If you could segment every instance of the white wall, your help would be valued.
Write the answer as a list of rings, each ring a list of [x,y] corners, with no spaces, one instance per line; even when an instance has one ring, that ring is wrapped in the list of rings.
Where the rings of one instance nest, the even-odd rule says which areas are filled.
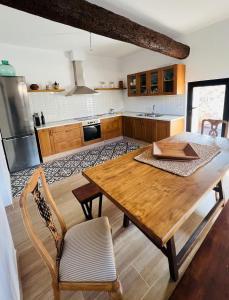
[[[188,35],[182,40],[190,46],[191,50],[189,57],[184,60],[177,60],[151,51],[145,50],[140,51],[130,56],[124,57],[121,61],[121,65],[123,77],[126,78],[126,75],[132,73],[151,69],[177,63],[182,63],[186,64],[186,82],[229,77],[229,38],[229,20],[227,20],[208,27],[197,32]],[[137,111],[152,111],[152,105],[155,104],[158,112],[184,115],[186,111],[186,94],[182,96],[160,96],[138,97],[125,97],[124,101],[126,110]]]
[[[16,68],[17,75],[24,75],[28,84],[37,83],[43,88],[49,83],[56,81],[64,88],[68,90],[72,87],[74,82],[72,66],[68,57],[64,52],[52,51],[8,45],[4,44],[0,44],[0,49],[1,57],[9,60],[11,64]],[[31,107],[31,113],[43,111],[47,122],[72,118],[81,116],[85,116],[108,112],[109,108],[115,108],[117,111],[123,109],[123,97],[122,92],[118,91],[113,92],[103,92],[95,96],[81,95],[79,96],[65,97],[64,93],[58,94],[43,93],[29,94]],[[98,87],[101,81],[105,81],[108,86],[111,80],[117,85],[120,78],[120,69],[119,60],[114,58],[98,57],[92,55],[87,57],[83,63],[86,83],[90,88]]]
[[[12,239],[10,230],[7,218],[2,199],[1,194],[0,197],[0,254],[0,299],[13,300],[19,300],[20,298],[19,285],[17,265],[16,258],[16,254]]]
[[[4,152],[1,137],[1,133],[0,135],[0,196],[3,201],[4,206],[8,206],[8,205],[12,204],[12,199],[11,186],[10,175],[8,169]]]

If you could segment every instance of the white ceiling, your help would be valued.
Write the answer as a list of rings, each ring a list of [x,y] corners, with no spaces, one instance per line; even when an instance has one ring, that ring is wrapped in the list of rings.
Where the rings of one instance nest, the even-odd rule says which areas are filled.
[[[124,56],[139,50],[139,48],[133,45],[117,41],[104,37],[92,34],[92,45],[93,51],[89,52],[89,33],[72,27],[57,23],[35,16],[0,5],[0,43],[5,43],[9,44],[55,50],[70,50],[79,48],[94,55],[98,55],[114,57],[119,57]],[[186,0],[143,0],[139,1],[127,0],[90,0],[90,2],[106,8],[131,19],[141,24],[170,36],[179,38],[179,36],[198,30],[225,19],[229,18],[229,0],[194,0],[190,1]]]

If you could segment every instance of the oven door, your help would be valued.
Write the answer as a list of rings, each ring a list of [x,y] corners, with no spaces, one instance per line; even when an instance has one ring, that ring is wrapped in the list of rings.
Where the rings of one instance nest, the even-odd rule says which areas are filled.
[[[85,142],[100,138],[101,138],[101,131],[100,124],[94,124],[96,125],[92,125],[84,126],[83,128],[84,136],[84,140]]]

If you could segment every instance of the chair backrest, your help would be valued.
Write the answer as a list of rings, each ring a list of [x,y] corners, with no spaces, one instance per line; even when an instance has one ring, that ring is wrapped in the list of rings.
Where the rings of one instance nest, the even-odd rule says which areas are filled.
[[[228,133],[228,122],[223,120],[206,119],[203,119],[202,121],[201,130],[201,134],[205,133],[204,132],[205,126],[206,123],[210,123],[211,127],[208,134],[211,136],[218,136],[218,126],[221,124],[225,124],[225,132],[224,137],[227,137]]]
[[[66,232],[66,226],[64,221],[53,199],[48,187],[44,173],[43,169],[40,167],[35,171],[26,185],[21,195],[20,200],[20,206],[22,214],[24,224],[27,232],[35,248],[48,267],[51,274],[53,280],[56,281],[58,276],[57,268],[57,264],[51,256],[41,240],[38,236],[32,224],[31,217],[28,206],[28,199],[29,195],[32,195],[32,198],[37,206],[38,211],[46,226],[50,231],[55,242],[57,250],[57,261],[60,254],[63,240],[64,236]],[[56,216],[60,226],[62,232],[58,232],[58,231],[53,221],[52,214],[50,206]],[[41,183],[44,193],[44,197],[39,189],[39,183]]]

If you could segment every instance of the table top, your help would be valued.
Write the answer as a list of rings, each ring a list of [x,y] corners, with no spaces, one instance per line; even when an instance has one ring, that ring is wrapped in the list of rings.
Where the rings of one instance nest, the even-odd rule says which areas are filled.
[[[223,177],[229,168],[229,139],[219,137],[215,138],[204,135],[189,133],[185,133],[166,139],[167,141],[176,142],[180,141],[211,145],[217,145],[221,148],[221,152],[208,163],[189,176],[185,177],[178,176],[134,160],[134,157],[146,150],[146,147],[142,148],[100,165],[85,170],[83,174],[88,180],[97,184],[104,194],[128,216],[140,229],[151,237],[156,242],[163,246],[169,240],[192,213],[198,204],[202,196],[213,188]]]

